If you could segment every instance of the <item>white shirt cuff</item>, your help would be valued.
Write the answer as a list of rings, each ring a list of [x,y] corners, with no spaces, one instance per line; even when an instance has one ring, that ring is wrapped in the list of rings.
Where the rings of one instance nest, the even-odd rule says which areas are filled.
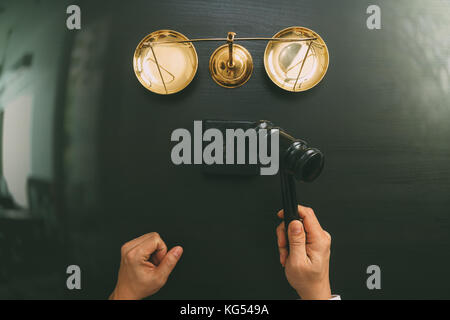
[[[341,299],[340,295],[332,295],[330,299],[328,300],[341,300]]]

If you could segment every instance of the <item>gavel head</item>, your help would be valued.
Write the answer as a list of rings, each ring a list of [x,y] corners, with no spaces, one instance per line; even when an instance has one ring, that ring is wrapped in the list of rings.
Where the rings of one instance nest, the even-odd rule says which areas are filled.
[[[322,172],[324,165],[324,154],[318,149],[308,147],[307,143],[301,139],[297,139],[291,136],[281,128],[274,126],[270,121],[262,120],[258,124],[258,128],[263,129],[277,129],[279,134],[280,162],[280,170],[282,170],[286,173],[292,175],[297,181],[311,182],[315,180]]]
[[[299,181],[312,182],[321,174],[324,164],[324,155],[319,149],[308,147],[305,141],[296,139],[298,140],[293,141],[287,149],[283,150],[280,149],[280,156],[281,170],[283,170],[287,173],[293,175],[295,179]]]

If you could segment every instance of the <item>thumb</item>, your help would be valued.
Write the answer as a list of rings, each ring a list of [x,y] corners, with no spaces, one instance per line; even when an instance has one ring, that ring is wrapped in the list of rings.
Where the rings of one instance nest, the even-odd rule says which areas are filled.
[[[290,249],[289,255],[295,259],[296,258],[304,257],[306,254],[306,235],[304,231],[303,224],[298,220],[293,220],[288,227],[289,250]]]
[[[181,246],[177,246],[173,248],[166,254],[161,262],[157,268],[157,269],[164,278],[167,279],[179,260],[183,252],[183,248]]]

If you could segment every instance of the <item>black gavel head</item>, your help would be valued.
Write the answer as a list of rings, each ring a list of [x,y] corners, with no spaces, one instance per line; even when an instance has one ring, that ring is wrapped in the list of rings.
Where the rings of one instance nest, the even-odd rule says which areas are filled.
[[[324,166],[324,156],[322,152],[315,148],[311,148],[307,146],[306,142],[299,140],[294,140],[286,150],[280,150],[281,170],[285,170],[286,173],[293,175],[295,179],[299,181],[312,182],[320,175]]]
[[[257,128],[262,129],[277,129],[279,134],[280,170],[282,170],[286,173],[292,175],[297,181],[311,182],[315,180],[322,172],[324,165],[324,154],[318,149],[308,147],[307,143],[300,139],[296,139],[283,130],[282,128],[274,126],[272,122],[265,120],[260,120],[257,125]]]

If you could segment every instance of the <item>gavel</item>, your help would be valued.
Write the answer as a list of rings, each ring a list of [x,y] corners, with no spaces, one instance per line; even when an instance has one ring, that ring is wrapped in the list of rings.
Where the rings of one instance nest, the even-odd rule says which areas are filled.
[[[306,141],[294,138],[281,128],[274,126],[271,122],[263,120],[259,122],[258,128],[263,129],[267,129],[267,132],[271,132],[271,129],[276,129],[279,134],[279,138],[280,166],[279,171],[281,186],[282,203],[284,211],[285,230],[287,232],[289,224],[294,220],[302,220],[299,215],[298,210],[298,206],[295,181],[313,182],[321,173],[324,166],[324,155],[319,149],[309,147]]]

